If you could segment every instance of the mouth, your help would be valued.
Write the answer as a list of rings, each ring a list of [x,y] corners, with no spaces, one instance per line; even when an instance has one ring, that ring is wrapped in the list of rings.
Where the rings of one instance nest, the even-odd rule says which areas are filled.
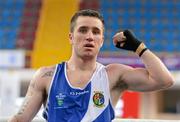
[[[94,45],[92,44],[88,44],[90,43],[86,44],[83,46],[89,48],[94,48]]]

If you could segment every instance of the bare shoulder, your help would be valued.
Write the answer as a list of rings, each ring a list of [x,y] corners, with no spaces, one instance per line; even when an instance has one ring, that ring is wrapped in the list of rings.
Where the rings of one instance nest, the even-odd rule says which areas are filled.
[[[126,89],[126,86],[123,81],[123,75],[130,70],[134,69],[133,68],[127,65],[122,64],[118,64],[115,63],[111,64],[110,64],[106,66],[106,69],[110,83],[110,87],[111,89],[116,88],[118,87],[119,90],[119,87],[122,87],[122,89],[124,89],[123,87],[125,87]]]
[[[108,74],[108,76],[112,76],[116,75],[120,76],[125,72],[133,69],[133,68],[127,65],[122,64],[118,64],[114,63],[112,64],[110,64],[106,66],[106,70]]]
[[[39,68],[34,75],[31,82],[31,85],[35,85],[36,84],[38,88],[42,89],[46,88],[45,89],[48,87],[49,83],[52,79],[56,66],[54,65],[52,66],[48,66]]]
[[[56,66],[54,65],[52,66],[50,66],[42,67],[37,70],[37,74],[39,78],[43,79],[44,78],[51,78],[53,76]]]
[[[122,64],[116,63],[111,63],[113,64],[108,64],[106,67],[107,70],[116,70],[120,68],[123,70],[130,67],[130,66]]]

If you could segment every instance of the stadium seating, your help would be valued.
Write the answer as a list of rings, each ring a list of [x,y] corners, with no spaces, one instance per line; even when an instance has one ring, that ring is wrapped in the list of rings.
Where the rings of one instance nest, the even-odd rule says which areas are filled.
[[[141,0],[137,1],[133,0],[126,1],[128,0],[100,0],[100,9],[103,14],[106,23],[105,24],[106,30],[107,30],[105,34],[105,44],[102,50],[103,51],[114,51],[118,50],[111,46],[112,44],[112,37],[115,32],[119,31],[119,29],[126,29],[128,28],[133,30],[139,39],[142,39],[151,50],[159,52],[163,51],[164,52],[171,52],[180,51],[180,41],[178,41],[180,38],[179,34],[180,32],[180,26],[179,22],[180,18],[180,1],[174,0],[170,1],[164,0],[165,1],[155,0]]]
[[[0,49],[19,49],[32,50],[33,46],[33,42],[35,37],[35,33],[36,31],[39,14],[39,12],[41,5],[41,0],[34,0],[36,1],[30,0],[1,0],[0,3]]]
[[[117,49],[113,46],[112,41],[112,36],[120,29],[122,30],[127,28],[132,29],[139,39],[144,41],[145,43],[151,50],[159,52],[176,52],[180,51],[180,40],[180,35],[179,37],[180,29],[180,23],[179,25],[180,17],[180,1],[174,0],[170,1],[166,0],[161,1],[159,0],[137,0],[139,1],[131,0],[101,0],[97,2],[96,0],[88,2],[88,0],[84,0],[85,2],[80,2],[80,9],[91,8],[101,11],[105,19],[105,25],[106,29],[105,34],[105,43],[101,51],[117,51]],[[25,49],[32,50],[36,32],[39,13],[41,5],[41,0],[1,0],[0,3],[0,49]]]
[[[1,0],[0,3],[0,49],[12,49],[16,48],[16,42],[18,31],[18,29],[21,23],[21,18],[24,6],[24,1],[22,0],[18,1],[6,0],[7,1]]]
[[[38,22],[41,6],[41,0],[24,0],[26,1],[24,7],[23,14],[21,22],[21,26],[19,32],[16,43],[16,48],[20,49],[33,50],[33,44],[35,39],[35,35],[37,30]]]

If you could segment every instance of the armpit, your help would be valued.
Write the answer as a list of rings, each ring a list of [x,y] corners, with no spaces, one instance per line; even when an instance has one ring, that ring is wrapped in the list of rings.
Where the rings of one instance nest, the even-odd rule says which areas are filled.
[[[112,89],[113,90],[118,90],[123,91],[128,89],[128,84],[122,81],[120,81],[116,83]]]

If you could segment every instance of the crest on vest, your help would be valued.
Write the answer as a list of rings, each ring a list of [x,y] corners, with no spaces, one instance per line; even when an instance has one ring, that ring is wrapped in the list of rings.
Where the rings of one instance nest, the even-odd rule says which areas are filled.
[[[104,105],[105,101],[104,94],[102,91],[94,91],[93,100],[94,106],[98,107],[99,108],[106,106]]]

